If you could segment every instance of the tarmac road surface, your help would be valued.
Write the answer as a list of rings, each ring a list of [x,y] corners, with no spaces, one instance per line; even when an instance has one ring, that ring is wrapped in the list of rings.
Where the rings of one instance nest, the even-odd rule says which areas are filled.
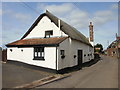
[[[81,70],[71,73],[71,76],[57,81],[52,82],[48,84],[46,84],[35,88],[118,88],[118,59],[112,58],[114,57],[101,56],[101,59],[103,59],[97,62],[98,63],[91,65],[93,66],[85,67]]]
[[[29,68],[21,66],[14,64],[8,63],[4,63],[3,65],[2,63],[2,68],[0,66],[0,69],[2,69],[2,84],[2,88],[12,88],[18,86],[19,86],[30,83],[32,82],[43,78],[46,77],[53,75],[54,75],[54,74],[46,72],[40,70],[36,70]]]

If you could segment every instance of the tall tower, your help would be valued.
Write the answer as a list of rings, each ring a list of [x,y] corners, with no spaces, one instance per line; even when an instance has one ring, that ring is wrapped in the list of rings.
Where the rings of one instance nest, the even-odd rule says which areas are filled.
[[[94,41],[93,32],[93,27],[92,22],[90,22],[89,29],[89,40],[93,47],[94,46],[94,42],[93,44]]]

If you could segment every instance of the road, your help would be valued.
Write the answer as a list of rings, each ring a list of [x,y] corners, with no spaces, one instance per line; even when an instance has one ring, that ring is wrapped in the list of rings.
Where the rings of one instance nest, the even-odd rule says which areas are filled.
[[[57,81],[55,81],[51,83],[37,87],[38,88],[118,88],[118,59],[117,59],[110,57],[105,56],[101,56],[101,59],[103,59],[99,61],[95,64],[91,66],[87,67],[85,67],[81,70],[74,72],[71,73],[70,77],[65,78]]]
[[[43,78],[46,77],[53,75],[54,75],[54,74],[46,72],[39,70],[34,69],[26,67],[27,66],[21,66],[17,64],[13,63],[15,64],[12,64],[8,62],[7,63],[3,63],[2,66],[2,68],[0,66],[0,70],[2,69],[2,88],[12,88],[18,86],[19,86],[30,83],[32,82]]]

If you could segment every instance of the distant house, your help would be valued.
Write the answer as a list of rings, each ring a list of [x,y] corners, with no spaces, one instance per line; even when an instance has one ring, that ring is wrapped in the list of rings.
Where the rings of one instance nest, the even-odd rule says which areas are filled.
[[[91,36],[90,41],[82,34],[73,27],[61,20],[52,14],[48,11],[46,11],[46,13],[41,14],[29,29],[21,39],[11,43],[7,44],[7,59],[12,61],[16,61],[26,63],[32,65],[38,66],[51,69],[54,70],[61,70],[70,67],[78,66],[81,67],[83,62],[84,63],[87,62],[93,59],[94,59],[94,49],[91,43],[93,44],[93,26],[91,22],[89,27],[90,29],[90,34]]]
[[[104,54],[107,55],[107,50],[108,49],[104,50]]]
[[[120,57],[120,37],[116,36],[116,40],[111,43],[108,47],[107,50],[107,52],[106,52],[108,56],[116,57]]]
[[[2,48],[0,46],[0,61],[2,61]]]

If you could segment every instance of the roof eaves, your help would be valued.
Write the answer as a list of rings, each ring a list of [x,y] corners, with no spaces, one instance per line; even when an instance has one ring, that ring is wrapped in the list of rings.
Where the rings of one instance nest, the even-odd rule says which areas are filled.
[[[83,41],[72,38],[72,39],[80,42],[90,46],[90,47],[94,47],[89,43],[90,44],[83,42]]]
[[[23,41],[24,41],[28,42],[25,40],[29,40],[30,42],[31,39],[18,40],[8,44],[5,45],[8,47],[12,47],[25,46],[36,46],[40,45],[39,46],[42,45],[48,46],[51,45],[49,46],[54,45],[52,46],[58,45],[66,39],[69,37],[57,37],[59,38],[54,38],[53,41],[54,39],[58,40],[56,42],[50,43],[47,44],[48,43],[43,44],[43,43],[40,44],[41,43],[36,44],[38,43],[33,43],[32,45],[27,43],[23,43]],[[42,39],[48,39],[47,38],[39,38]],[[52,38],[48,38],[49,39],[52,40],[52,39]],[[21,43],[22,42],[22,44],[18,44]],[[37,37],[37,39],[38,39],[38,38]]]
[[[38,47],[36,46],[43,47],[56,47],[60,45],[58,44],[36,44],[38,45],[34,44],[36,45],[7,45],[7,47]]]

